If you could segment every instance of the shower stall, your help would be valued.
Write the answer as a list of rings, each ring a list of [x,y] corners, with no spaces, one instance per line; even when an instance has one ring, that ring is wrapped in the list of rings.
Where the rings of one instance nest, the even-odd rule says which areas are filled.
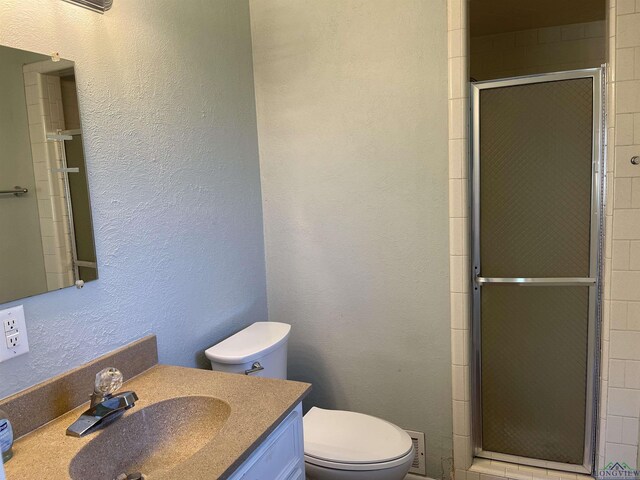
[[[471,155],[473,339],[472,366],[474,456],[528,465],[584,473],[593,472],[597,397],[598,344],[604,180],[603,68],[581,70],[473,83],[471,87]]]

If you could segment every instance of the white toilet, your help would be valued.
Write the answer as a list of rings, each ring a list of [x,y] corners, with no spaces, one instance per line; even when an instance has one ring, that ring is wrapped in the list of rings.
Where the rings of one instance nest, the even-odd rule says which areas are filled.
[[[411,438],[404,430],[382,419],[354,412],[329,410],[313,407],[303,418],[305,463],[306,475],[309,480],[400,480],[404,479],[414,459],[414,451]],[[287,344],[291,325],[275,322],[257,322],[205,351],[206,356],[211,362],[213,370],[235,373],[248,373],[255,376],[287,379]]]

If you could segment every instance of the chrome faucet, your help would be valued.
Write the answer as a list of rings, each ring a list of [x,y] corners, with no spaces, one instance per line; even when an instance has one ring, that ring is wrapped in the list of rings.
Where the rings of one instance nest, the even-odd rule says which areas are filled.
[[[91,403],[90,408],[81,415],[66,431],[67,435],[75,437],[81,437],[109,424],[118,418],[128,409],[134,406],[138,398],[134,391],[129,391],[113,394],[122,386],[123,380],[123,376],[121,372],[114,368],[108,368],[99,372],[96,376],[94,391],[91,397]]]

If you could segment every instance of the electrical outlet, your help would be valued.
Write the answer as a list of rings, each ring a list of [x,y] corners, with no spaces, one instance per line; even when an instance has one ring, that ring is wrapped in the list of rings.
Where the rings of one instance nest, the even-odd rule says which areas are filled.
[[[16,321],[15,319],[12,315],[11,317],[4,320],[4,331],[7,332],[11,331],[16,329]]]
[[[4,342],[0,340],[0,362],[5,361],[28,352],[29,350],[24,311],[22,305],[0,311],[0,322],[2,323],[4,331],[0,331],[4,336]]]
[[[20,343],[20,335],[16,330],[16,332],[6,337],[7,348],[12,349],[16,348]]]

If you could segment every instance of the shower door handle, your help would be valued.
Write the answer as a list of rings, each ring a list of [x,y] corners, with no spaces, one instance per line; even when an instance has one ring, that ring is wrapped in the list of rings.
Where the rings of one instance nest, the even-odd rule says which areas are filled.
[[[508,277],[489,277],[475,276],[475,283],[480,286],[487,284],[512,284],[522,286],[591,286],[596,284],[596,279],[589,277],[554,277],[538,278],[516,277],[506,278]]]

